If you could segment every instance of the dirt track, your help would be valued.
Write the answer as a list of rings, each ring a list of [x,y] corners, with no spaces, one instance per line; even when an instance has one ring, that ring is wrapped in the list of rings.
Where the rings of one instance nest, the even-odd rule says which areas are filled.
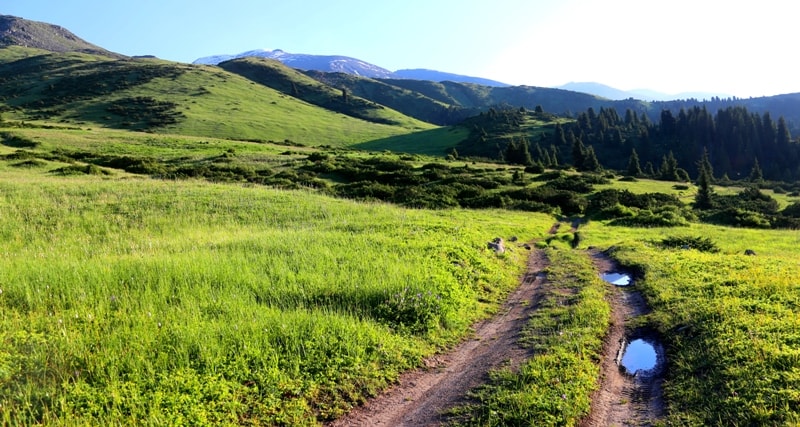
[[[527,270],[519,287],[512,293],[497,315],[477,325],[473,337],[446,354],[436,356],[428,360],[425,368],[402,375],[398,385],[353,411],[343,418],[332,422],[328,426],[427,426],[438,425],[443,421],[442,412],[464,401],[468,390],[487,381],[489,370],[505,367],[516,369],[529,355],[528,351],[517,345],[519,334],[541,296],[541,288],[545,278],[541,273],[548,261],[540,251],[534,251],[530,254]]]
[[[661,391],[662,379],[659,372],[633,376],[624,372],[619,366],[617,360],[622,344],[626,337],[626,322],[634,317],[647,313],[648,309],[645,300],[637,290],[617,287],[611,287],[610,298],[612,309],[612,319],[604,344],[600,389],[592,395],[592,412],[580,423],[581,427],[620,426],[645,426],[652,425],[664,415],[664,405]],[[616,266],[608,257],[601,253],[592,253],[592,258],[599,273],[616,271]]]
[[[446,421],[443,412],[466,401],[467,391],[488,381],[488,371],[502,367],[516,369],[531,353],[517,345],[520,332],[544,293],[543,289],[546,279],[542,272],[549,262],[542,252],[534,250],[530,255],[527,269],[520,287],[512,293],[497,315],[477,325],[473,337],[449,352],[427,359],[426,367],[402,375],[397,385],[341,418],[328,424],[329,427],[355,426],[437,426]],[[621,370],[617,362],[622,342],[626,337],[626,321],[647,312],[646,303],[638,291],[610,286],[609,301],[612,306],[612,319],[603,349],[600,389],[592,395],[592,411],[579,425],[583,427],[606,426],[638,426],[651,425],[665,414],[661,390],[661,375],[630,375]],[[589,252],[599,273],[614,271],[616,265],[603,253]]]

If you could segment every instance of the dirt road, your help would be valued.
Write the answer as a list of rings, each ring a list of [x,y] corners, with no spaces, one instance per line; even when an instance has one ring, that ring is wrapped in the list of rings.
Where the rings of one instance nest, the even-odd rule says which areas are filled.
[[[520,287],[512,293],[497,315],[477,325],[473,337],[447,353],[435,356],[426,361],[426,367],[402,375],[397,385],[340,419],[328,424],[328,427],[361,426],[437,426],[446,421],[443,412],[465,402],[469,390],[488,381],[488,371],[506,366],[514,371],[531,353],[517,344],[521,330],[543,296],[546,278],[542,272],[549,262],[541,251],[534,250],[530,255],[527,269]],[[626,322],[647,312],[647,306],[641,294],[635,290],[612,287],[609,298],[612,306],[612,321],[605,341],[599,390],[593,394],[591,413],[579,424],[583,427],[608,426],[636,426],[651,425],[664,415],[664,406],[661,394],[662,377],[660,372],[634,376],[624,372],[618,365],[618,357],[627,333]],[[599,274],[616,270],[611,258],[599,252],[589,252]]]
[[[546,257],[539,251],[533,250],[529,257],[527,269],[520,286],[510,296],[497,315],[476,325],[473,337],[446,354],[436,356],[428,360],[425,368],[402,375],[398,385],[353,411],[343,418],[330,423],[330,427],[349,426],[438,426],[443,420],[442,412],[464,401],[469,390],[487,381],[489,371],[502,367],[517,368],[529,355],[528,351],[517,345],[519,334],[541,296],[541,288],[545,278],[541,272],[547,265]]]

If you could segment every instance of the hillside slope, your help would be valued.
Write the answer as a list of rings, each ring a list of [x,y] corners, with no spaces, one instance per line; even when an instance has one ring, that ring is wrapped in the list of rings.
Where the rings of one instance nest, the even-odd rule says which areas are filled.
[[[218,65],[222,68],[288,95],[329,110],[371,122],[409,127],[430,128],[428,124],[399,113],[378,103],[361,98],[357,94],[353,94],[345,87],[335,87],[325,84],[306,75],[296,69],[291,68],[276,60],[254,57],[249,57],[222,62]]]
[[[412,119],[396,120],[402,124],[379,124],[351,117],[310,104],[217,67],[190,65],[152,59],[121,59],[83,53],[46,53],[37,49],[10,46],[0,49],[0,100],[8,111],[3,117],[22,120],[37,120],[125,129],[175,133],[213,137],[258,140],[288,141],[308,145],[349,145],[432,127]]]
[[[13,46],[19,46],[40,49],[52,52],[80,52],[103,55],[113,57],[123,57],[123,56],[106,50],[81,39],[71,32],[59,26],[41,22],[33,21],[9,15],[0,15],[0,47]]]

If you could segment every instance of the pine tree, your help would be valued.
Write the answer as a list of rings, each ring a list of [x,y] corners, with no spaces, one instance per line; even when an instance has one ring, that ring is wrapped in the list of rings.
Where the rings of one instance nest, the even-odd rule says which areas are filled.
[[[663,156],[661,167],[659,171],[661,179],[669,181],[679,181],[681,177],[678,174],[678,164],[676,159],[672,151],[670,151],[667,156]]]
[[[642,170],[640,166],[640,161],[635,149],[632,150],[629,160],[627,169],[627,173],[629,176],[638,177],[642,175]]]
[[[713,207],[713,190],[711,186],[713,178],[713,170],[710,161],[708,151],[706,148],[702,158],[698,163],[698,177],[697,182],[698,188],[698,192],[695,197],[695,207],[699,209],[709,209]]]
[[[593,172],[597,172],[603,170],[597,158],[594,149],[590,144],[585,150],[583,162],[581,170]]]
[[[763,181],[763,175],[758,160],[758,158],[755,158],[753,167],[752,168],[749,176],[749,180],[752,182],[759,182]]]
[[[656,173],[652,162],[647,161],[645,165],[644,171],[645,175],[651,177],[655,177]]]
[[[572,151],[573,162],[573,166],[578,170],[583,170],[584,164],[586,153],[586,149],[583,143],[580,138],[573,138]],[[572,135],[571,131],[568,135]]]

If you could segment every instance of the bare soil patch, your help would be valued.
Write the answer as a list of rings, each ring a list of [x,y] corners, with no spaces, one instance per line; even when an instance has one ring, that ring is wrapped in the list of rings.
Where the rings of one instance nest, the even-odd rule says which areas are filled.
[[[517,345],[520,333],[542,296],[542,288],[545,278],[542,272],[548,262],[542,251],[533,250],[529,257],[527,269],[521,284],[509,297],[496,316],[475,325],[473,337],[447,353],[437,355],[426,361],[426,367],[402,375],[397,385],[341,418],[328,424],[332,427],[349,426],[437,426],[447,420],[442,414],[447,410],[466,401],[467,392],[477,386],[488,381],[488,372],[505,366],[515,371],[531,352]]]
[[[626,328],[626,322],[635,317],[647,313],[649,309],[641,293],[636,290],[608,285],[611,289],[609,298],[612,309],[610,329],[605,339],[601,367],[600,389],[593,394],[591,412],[581,423],[581,427],[608,426],[643,426],[652,425],[664,416],[664,404],[662,395],[663,369],[659,367],[651,372],[643,374],[631,375],[619,366],[622,347],[629,332]],[[617,271],[617,267],[609,257],[599,252],[591,252],[596,269],[601,273]]]

